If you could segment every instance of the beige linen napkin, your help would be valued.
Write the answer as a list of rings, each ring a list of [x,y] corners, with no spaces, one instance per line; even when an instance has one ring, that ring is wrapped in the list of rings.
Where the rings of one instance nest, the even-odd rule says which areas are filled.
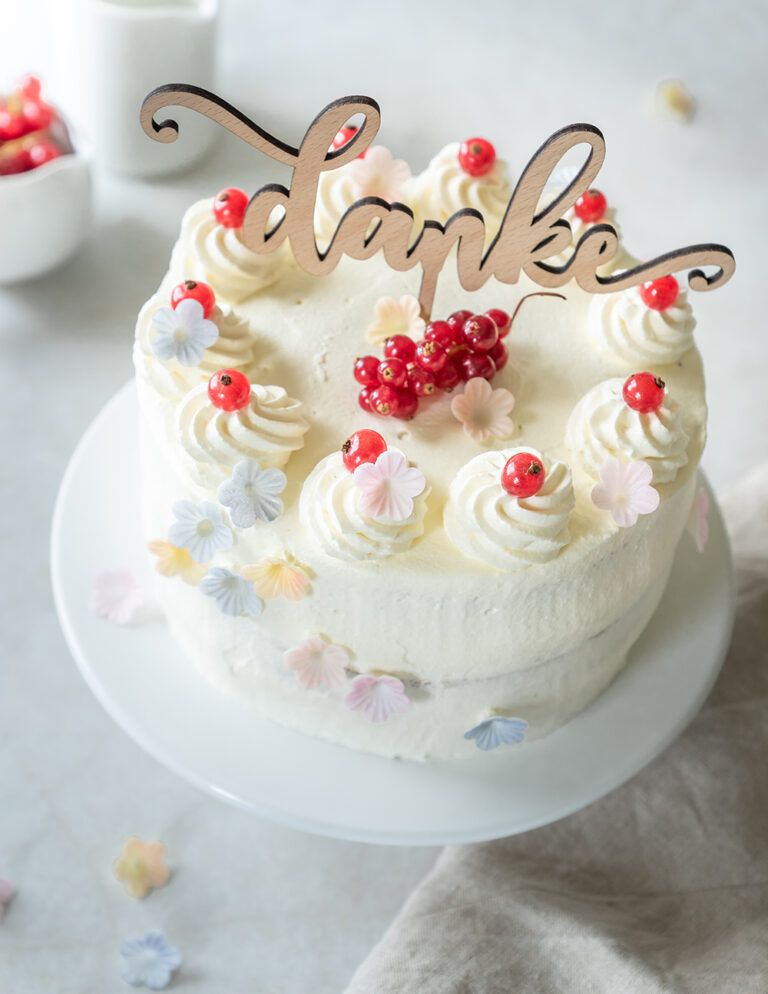
[[[447,848],[353,979],[346,994],[604,994],[675,992],[690,994],[762,994],[768,993],[768,467],[761,467],[724,503],[738,570],[738,610],[733,642],[724,669],[703,709],[680,740],[628,784],[580,813],[539,830],[493,843]]]

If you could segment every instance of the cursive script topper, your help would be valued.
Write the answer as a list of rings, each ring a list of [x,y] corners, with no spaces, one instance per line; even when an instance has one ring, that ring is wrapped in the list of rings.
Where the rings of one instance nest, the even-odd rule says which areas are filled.
[[[399,272],[421,266],[420,307],[425,318],[431,313],[438,277],[454,246],[460,283],[467,292],[479,289],[492,276],[502,283],[515,284],[523,272],[535,283],[546,288],[558,288],[573,279],[587,292],[606,293],[625,289],[688,268],[688,286],[702,292],[722,285],[734,274],[735,260],[729,249],[719,244],[699,244],[673,250],[617,274],[601,275],[598,271],[614,258],[620,245],[616,230],[608,223],[593,224],[579,239],[563,266],[546,261],[566,250],[572,242],[570,223],[561,216],[593,184],[605,158],[605,141],[599,129],[587,124],[573,124],[554,133],[529,160],[513,191],[498,231],[487,247],[485,221],[481,213],[472,207],[456,211],[444,224],[428,218],[414,235],[413,214],[408,206],[368,195],[353,203],[339,220],[331,242],[322,252],[318,247],[313,226],[319,175],[349,163],[372,144],[380,128],[380,109],[375,100],[364,96],[346,96],[325,107],[310,125],[298,149],[273,136],[217,95],[188,84],[168,84],[154,89],[141,104],[141,125],[150,137],[165,144],[177,140],[179,127],[173,119],[157,122],[154,115],[171,106],[181,106],[208,117],[268,157],[293,169],[290,187],[269,183],[254,194],[246,211],[242,233],[244,244],[255,253],[268,255],[288,240],[297,264],[307,273],[320,276],[331,272],[343,256],[365,260],[381,250],[388,265]],[[579,144],[587,146],[586,155],[576,175],[547,206],[540,207],[543,191],[565,153]],[[362,123],[352,138],[337,151],[330,148],[339,129],[353,117],[362,117]]]

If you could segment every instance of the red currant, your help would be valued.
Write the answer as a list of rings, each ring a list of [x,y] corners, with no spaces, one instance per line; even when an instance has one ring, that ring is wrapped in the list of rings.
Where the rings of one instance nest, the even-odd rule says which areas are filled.
[[[435,375],[435,383],[437,388],[449,392],[453,390],[461,381],[461,377],[455,362],[449,360],[441,370]]]
[[[496,367],[491,357],[487,353],[479,352],[463,355],[459,361],[462,369],[462,379],[466,381],[473,378],[481,377],[487,380],[492,380],[496,372]]]
[[[203,316],[206,318],[210,317],[216,303],[214,290],[207,284],[193,280],[185,280],[174,288],[171,295],[171,305],[174,310],[182,300],[192,299],[200,303],[203,309]]]
[[[228,413],[240,410],[249,404],[251,393],[251,387],[248,378],[240,371],[233,369],[223,369],[213,374],[208,383],[208,395],[211,402],[214,406]]]
[[[664,401],[665,389],[665,382],[650,372],[639,372],[629,377],[624,384],[622,393],[624,401],[631,409],[644,414],[652,413],[658,411]]]
[[[7,107],[0,107],[0,142],[9,141],[22,137],[26,131],[26,125],[22,115],[13,113]]]
[[[18,84],[17,89],[20,95],[29,100],[39,100],[41,93],[41,81],[39,77],[33,74],[25,74],[20,80]]]
[[[446,321],[436,321],[428,323],[425,330],[424,337],[426,341],[436,341],[448,354],[457,345],[461,343],[461,334],[460,330],[455,329]]]
[[[28,158],[25,152],[21,152],[11,155],[7,155],[3,158],[0,158],[0,176],[17,175],[25,172],[31,169]]]
[[[358,402],[360,407],[366,412],[371,413],[372,411],[370,400],[370,396],[374,388],[373,386],[365,386],[360,391],[358,395]]]
[[[386,339],[384,347],[384,356],[387,358],[396,358],[408,363],[414,360],[416,344],[410,337],[401,334],[397,334]]]
[[[48,128],[52,122],[54,117],[53,109],[49,105],[42,101],[29,99],[24,102],[22,106],[22,116],[24,120],[27,131],[33,131],[42,130]]]
[[[419,397],[425,397],[433,395],[436,391],[436,385],[435,374],[417,365],[415,365],[409,369],[408,376],[408,387]]]
[[[36,168],[56,159],[62,154],[60,150],[56,145],[49,141],[39,141],[29,147],[26,152],[28,168]]]
[[[379,384],[378,372],[380,361],[376,356],[368,355],[356,359],[353,369],[353,375],[357,382],[364,386],[374,386]]]
[[[380,383],[392,386],[399,389],[405,385],[407,376],[407,364],[400,359],[396,358],[386,358],[378,365],[377,375]]]
[[[465,322],[463,329],[464,342],[472,352],[487,352],[495,346],[498,340],[498,328],[492,319],[484,315],[474,315]]]
[[[506,311],[496,308],[487,311],[486,316],[490,318],[496,324],[500,338],[505,338],[508,334],[511,328],[511,317]]]
[[[398,391],[393,387],[385,385],[380,385],[372,390],[370,397],[371,410],[376,413],[383,416],[393,416],[397,414],[398,408]]]
[[[588,189],[582,196],[578,198],[574,205],[574,212],[581,221],[587,224],[598,223],[604,216],[608,206],[606,197],[601,191],[594,189]]]
[[[655,280],[646,282],[640,286],[639,291],[641,298],[648,308],[659,311],[664,311],[673,305],[677,299],[679,292],[679,284],[675,276],[669,275]]]
[[[538,493],[543,486],[546,476],[546,471],[540,459],[528,452],[519,452],[510,457],[503,468],[501,479],[502,486],[511,496],[519,498],[528,498]]]
[[[341,128],[337,133],[332,143],[331,148],[333,150],[338,150],[347,144],[357,133],[358,129],[354,126],[347,125]]]
[[[502,340],[499,340],[495,346],[487,353],[493,361],[497,372],[501,371],[506,365],[508,361],[509,355],[506,345]]]
[[[433,373],[437,372],[444,366],[447,359],[446,353],[442,346],[433,340],[428,341],[424,340],[417,344],[415,354],[415,362],[423,368]]]
[[[363,429],[355,432],[345,441],[341,447],[344,466],[352,473],[360,465],[366,463],[375,463],[377,457],[387,450],[387,444],[384,438],[375,430]]]
[[[226,188],[217,194],[213,202],[213,211],[216,221],[221,225],[228,228],[241,228],[243,224],[245,215],[248,205],[248,196],[244,190],[237,188]]]
[[[465,172],[474,177],[479,177],[488,173],[492,168],[496,159],[495,147],[488,141],[482,138],[472,138],[463,142],[460,146],[458,157],[460,166]]]
[[[396,392],[398,397],[397,406],[396,417],[403,420],[410,420],[415,416],[418,410],[419,402],[418,398],[412,390],[404,389],[400,389]]]
[[[457,340],[461,341],[461,335],[464,323],[471,317],[473,316],[473,312],[466,310],[460,310],[453,313],[448,317],[447,322],[452,329],[456,332],[458,337]]]

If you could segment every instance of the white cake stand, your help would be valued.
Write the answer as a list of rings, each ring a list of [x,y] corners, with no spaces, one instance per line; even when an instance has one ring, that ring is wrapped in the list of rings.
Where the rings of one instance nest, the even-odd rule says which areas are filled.
[[[729,642],[734,612],[733,576],[728,544],[719,512],[713,504],[710,540],[704,555],[697,554],[689,537],[683,537],[663,603],[632,653],[629,666],[590,708],[545,740],[467,760],[426,764],[388,760],[349,751],[257,719],[245,706],[209,686],[182,654],[161,622],[123,629],[92,617],[86,606],[95,575],[105,568],[129,567],[149,583],[151,569],[140,532],[135,388],[129,383],[104,408],[82,438],[62,482],[53,522],[51,555],[53,589],[63,631],[83,677],[108,713],[139,745],[180,776],[204,790],[281,823],[304,830],[351,840],[393,844],[463,843],[500,837],[536,828],[582,808],[629,779],[678,736],[702,704],[720,668]]]

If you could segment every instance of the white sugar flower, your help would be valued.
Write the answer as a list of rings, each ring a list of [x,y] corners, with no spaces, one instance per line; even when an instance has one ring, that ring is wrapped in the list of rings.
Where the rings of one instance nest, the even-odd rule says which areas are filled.
[[[698,553],[704,553],[709,537],[709,520],[710,501],[706,488],[699,486],[691,506],[687,523],[687,530],[693,539]]]
[[[359,507],[362,513],[370,517],[395,521],[403,521],[410,517],[413,511],[415,497],[422,493],[426,485],[425,477],[418,469],[409,467],[403,454],[395,449],[389,449],[380,454],[374,463],[363,463],[354,470],[353,479],[359,491]]]
[[[141,937],[125,940],[120,947],[120,975],[125,982],[132,986],[144,986],[152,990],[163,990],[168,986],[173,973],[181,964],[181,956],[176,948],[168,944],[163,934],[158,931],[149,931]]]
[[[383,146],[373,146],[367,150],[364,157],[353,160],[348,166],[349,176],[356,189],[357,198],[372,196],[378,197],[389,203],[402,201],[402,188],[409,179],[411,174],[407,163],[393,158],[389,150]]]
[[[379,345],[384,343],[386,339],[395,335],[405,335],[416,341],[422,337],[425,327],[425,323],[420,313],[420,306],[417,298],[412,295],[404,295],[398,300],[393,297],[382,297],[378,299],[374,307],[374,320],[367,330],[367,337],[372,344]]]
[[[206,501],[198,504],[189,501],[177,501],[172,508],[176,520],[169,530],[168,539],[173,545],[187,549],[196,563],[207,563],[217,551],[231,547],[233,543],[232,531],[224,521],[220,510],[214,503]]]
[[[479,377],[474,377],[467,382],[463,392],[451,400],[451,411],[455,418],[462,423],[464,432],[476,441],[482,442],[495,438],[509,438],[514,433],[514,424],[508,416],[515,404],[515,399],[511,392],[503,388],[494,389],[486,379]]]
[[[645,462],[637,460],[627,464],[615,459],[609,459],[600,467],[600,482],[594,486],[591,492],[591,500],[599,508],[610,512],[616,524],[620,527],[631,527],[637,522],[638,516],[653,513],[659,505],[659,493],[651,484],[653,474],[650,466]]]
[[[221,504],[229,508],[232,523],[239,528],[249,528],[259,519],[270,523],[283,513],[283,502],[278,496],[285,488],[287,481],[285,474],[276,468],[262,469],[257,460],[247,459],[236,464],[233,469],[231,478],[221,485],[218,492],[218,498]]]
[[[245,579],[229,570],[219,567],[213,567],[202,580],[199,586],[202,593],[213,598],[221,612],[229,616],[238,617],[243,615],[258,616],[261,612],[264,606],[262,601],[257,595],[252,585]]]
[[[473,741],[477,748],[483,751],[491,751],[502,745],[520,744],[524,741],[529,726],[527,721],[520,718],[495,715],[482,721],[464,734],[464,740]]]
[[[346,677],[346,669],[349,663],[348,653],[341,647],[327,642],[320,638],[310,638],[302,641],[294,648],[284,653],[283,660],[287,668],[293,671],[300,686],[306,689],[331,689],[342,685]]]
[[[371,723],[380,723],[388,720],[391,716],[407,712],[411,708],[411,704],[402,681],[394,676],[359,675],[353,680],[351,692],[344,699],[345,706],[351,710],[360,711]]]
[[[89,600],[89,609],[95,616],[119,625],[130,625],[139,621],[146,606],[146,595],[130,568],[100,572],[97,576]]]
[[[166,307],[160,309],[153,315],[152,326],[155,333],[151,345],[154,355],[161,360],[175,359],[184,366],[198,366],[202,360],[205,349],[214,344],[220,335],[215,322],[204,318],[203,306],[196,300],[188,298],[181,301],[176,308]]]

